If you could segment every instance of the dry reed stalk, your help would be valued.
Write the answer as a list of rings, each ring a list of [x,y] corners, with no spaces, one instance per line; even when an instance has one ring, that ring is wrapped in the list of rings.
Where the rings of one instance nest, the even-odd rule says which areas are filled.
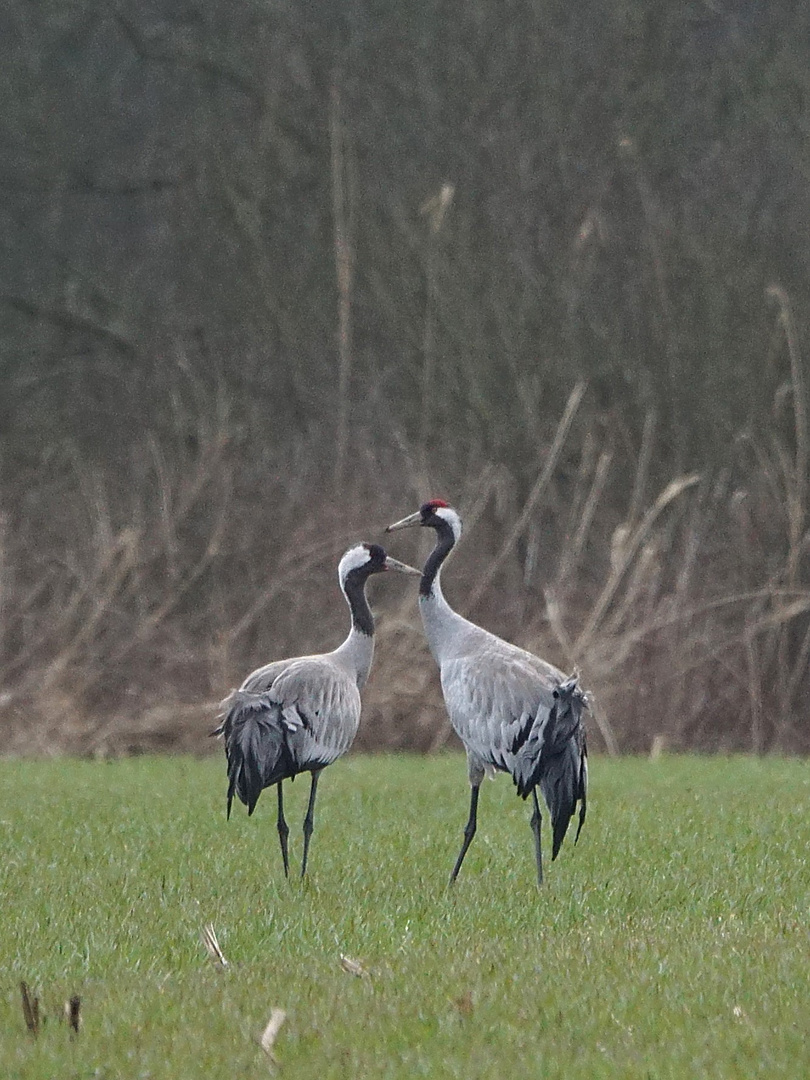
[[[589,702],[589,710],[596,724],[604,743],[606,751],[609,756],[618,756],[620,753],[620,745],[612,726],[606,714],[596,698],[592,698]]]
[[[351,319],[352,307],[353,245],[353,191],[352,172],[348,159],[346,130],[342,115],[340,71],[333,74],[330,90],[330,106],[329,119],[333,222],[333,238],[338,295],[338,380],[336,421],[334,482],[338,492],[343,494],[349,443],[349,409],[352,360]]]
[[[586,389],[585,382],[578,382],[569,396],[563,415],[558,424],[552,444],[546,456],[543,467],[525,503],[522,511],[478,585],[468,600],[466,607],[468,613],[474,609],[486,592],[522,533],[540,501],[550,480],[557,462]]]
[[[178,545],[176,525],[173,513],[171,485],[169,481],[169,475],[162,449],[156,437],[150,432],[147,437],[147,444],[152,461],[152,465],[158,481],[157,488],[160,498],[160,511],[159,518],[163,539],[163,549],[166,555],[168,575],[171,581],[176,581],[178,574],[177,562],[178,556]]]
[[[779,306],[778,325],[784,333],[790,366],[793,406],[794,446],[792,459],[788,448],[782,445],[775,434],[773,438],[774,449],[780,468],[788,517],[787,560],[784,575],[787,586],[795,586],[798,582],[802,555],[805,543],[807,473],[808,467],[808,423],[805,379],[795,324],[788,295],[780,285],[770,285],[765,294]],[[796,655],[791,657],[793,634],[786,623],[780,628],[775,644],[776,692],[779,708],[775,723],[778,730],[783,731],[789,726],[793,697],[806,669],[810,644],[806,633]]]
[[[622,626],[625,622],[638,617],[638,608],[641,604],[642,594],[650,595],[654,580],[660,577],[660,563],[657,548],[653,541],[643,546],[640,554],[626,576],[626,583],[622,596],[617,596],[611,616],[605,618],[601,631],[608,639],[620,635]],[[641,625],[648,624],[646,618]]]
[[[123,551],[125,556],[129,540],[125,532],[111,549],[100,554],[92,578],[74,589],[68,601],[55,605],[56,609],[49,612],[49,617],[41,622],[42,629],[36,634],[29,646],[26,654],[16,658],[5,667],[3,674],[6,676],[24,664],[31,662],[35,650],[46,645],[48,640],[71,639],[74,626],[83,604],[91,598],[95,589],[121,556]],[[33,589],[32,596],[37,592]]]
[[[626,521],[631,528],[639,520],[644,499],[655,438],[655,431],[657,419],[654,410],[650,409],[646,414],[643,428],[638,462],[635,473],[633,489]]]
[[[335,547],[334,539],[312,541],[302,545],[293,547],[282,553],[280,563],[272,569],[272,582],[263,589],[244,613],[226,632],[226,641],[231,644],[244,634],[280,595],[291,588],[306,572],[321,564],[325,555],[333,551]]]
[[[96,572],[96,580],[79,594],[91,603],[91,611],[83,617],[80,627],[70,634],[69,641],[53,659],[40,679],[39,686],[41,690],[48,690],[75,661],[84,646],[93,639],[101,622],[120,593],[122,586],[137,562],[138,538],[125,529],[115,540],[113,547],[103,554]],[[78,604],[73,607],[73,614],[78,614]]]
[[[779,734],[785,734],[788,724],[789,713],[793,706],[794,700],[798,692],[801,681],[806,675],[810,658],[810,624],[808,624],[804,634],[798,651],[795,656],[791,672],[780,703],[781,720],[779,726]]]
[[[68,452],[75,477],[88,512],[87,517],[93,531],[93,546],[96,551],[105,551],[114,545],[117,531],[113,525],[110,500],[99,468],[89,467],[80,458],[76,449],[72,446]]]
[[[435,332],[438,304],[438,245],[440,232],[454,195],[454,185],[445,182],[438,194],[425,202],[420,209],[420,213],[428,218],[429,232],[426,248],[424,273],[426,293],[422,343],[422,365],[420,395],[420,426],[419,443],[422,471],[428,473],[428,443],[434,415],[433,403],[435,392]]]
[[[570,656],[572,649],[572,641],[564,625],[559,603],[552,589],[548,589],[543,592],[545,607],[545,614],[550,627],[566,658]]]
[[[779,320],[785,334],[790,364],[793,403],[795,453],[792,474],[786,474],[786,480],[790,478],[790,488],[787,493],[790,530],[789,540],[788,583],[793,584],[796,579],[806,512],[805,508],[809,454],[807,405],[805,380],[797,333],[788,295],[782,287],[774,284],[766,288],[766,295],[776,301],[779,306]]]
[[[574,659],[581,657],[588,647],[607,610],[614,598],[621,581],[632,562],[638,549],[651,530],[655,522],[668,505],[686,490],[698,483],[700,477],[696,475],[682,477],[672,482],[663,490],[635,529],[627,533],[607,581],[592,607],[589,617],[574,646]]]
[[[183,578],[174,584],[173,588],[152,611],[142,617],[135,629],[135,633],[120,647],[111,660],[112,664],[120,663],[135,644],[144,641],[158,628],[210,566],[219,553],[228,524],[228,488],[225,484],[222,489],[225,495],[217,510],[204,552]]]
[[[619,142],[620,151],[630,163],[633,177],[639,196],[646,228],[644,236],[650,255],[663,324],[665,330],[664,347],[667,363],[670,389],[673,393],[677,384],[677,373],[676,369],[677,351],[674,313],[667,279],[666,262],[660,237],[667,235],[661,227],[662,212],[657,204],[635,141],[629,137],[622,137]],[[678,430],[682,428],[678,401],[673,399],[672,404]]]
[[[748,678],[748,685],[750,708],[750,728],[751,750],[755,755],[760,755],[763,749],[762,700],[761,673],[755,647],[755,634],[752,627],[744,636]]]
[[[596,510],[604,493],[613,456],[612,451],[603,451],[599,456],[591,483],[584,503],[579,514],[573,538],[565,547],[559,565],[557,576],[557,588],[563,587],[565,582],[571,577],[576,570],[595,517]]]
[[[651,762],[659,761],[666,749],[667,742],[666,735],[658,734],[653,737],[650,750],[649,759]]]
[[[0,511],[0,659],[5,655],[7,644],[7,636],[10,629],[12,618],[11,613],[7,614],[13,595],[10,565],[8,561],[8,523],[7,516]]]
[[[792,618],[810,612],[810,597],[779,612],[771,612],[758,619],[751,618],[743,630],[736,629],[724,635],[715,637],[710,646],[701,639],[698,658],[682,665],[668,664],[667,669],[657,677],[657,685],[669,685],[673,679],[684,677],[703,665],[710,667],[718,662],[722,655],[734,649],[745,649],[748,635],[757,637],[767,631],[777,629]],[[648,633],[648,627],[629,635],[639,641]],[[761,669],[767,667],[760,656],[757,663]]]
[[[580,519],[584,505],[587,499],[587,494],[592,482],[592,477],[600,452],[600,448],[592,431],[587,427],[583,434],[582,447],[579,454],[579,460],[576,479],[572,493],[567,500],[569,507],[569,514],[565,532],[566,541],[575,531],[576,526]]]

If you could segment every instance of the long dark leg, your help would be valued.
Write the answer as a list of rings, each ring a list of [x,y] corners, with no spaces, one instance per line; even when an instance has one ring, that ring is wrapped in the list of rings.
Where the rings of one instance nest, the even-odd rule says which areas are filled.
[[[284,817],[283,806],[282,781],[279,781],[277,785],[278,799],[278,809],[277,826],[283,861],[285,877],[289,875],[288,846],[288,842],[289,828]]]
[[[541,825],[542,819],[537,795],[536,786],[532,790],[533,803],[534,807],[530,822],[534,837],[534,841],[537,870],[537,881],[538,887],[543,885],[542,851],[541,842]]]
[[[314,826],[314,808],[320,771],[312,771],[311,787],[308,806],[303,826],[304,841],[301,877],[305,876],[307,864],[309,845]]]
[[[480,784],[471,786],[471,795],[469,817],[466,825],[464,829],[464,840],[458,857],[450,877],[450,884],[453,884],[458,874],[467,851],[475,834],[477,826],[477,808]]]

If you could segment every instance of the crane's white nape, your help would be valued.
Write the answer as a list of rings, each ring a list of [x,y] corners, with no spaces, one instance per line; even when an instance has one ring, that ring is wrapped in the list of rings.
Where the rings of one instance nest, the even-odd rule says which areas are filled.
[[[339,562],[338,571],[339,579],[341,583],[345,582],[346,578],[351,571],[365,566],[371,560],[372,556],[368,547],[364,544],[359,544],[346,551]]]
[[[454,538],[454,542],[458,543],[462,533],[462,522],[460,517],[456,511],[450,507],[439,507],[433,511],[436,516],[441,518],[449,524],[452,530]]]

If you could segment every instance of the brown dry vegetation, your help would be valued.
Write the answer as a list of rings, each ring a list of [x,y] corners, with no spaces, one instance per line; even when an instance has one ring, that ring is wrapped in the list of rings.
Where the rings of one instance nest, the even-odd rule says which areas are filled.
[[[656,444],[655,415],[649,414],[639,447],[625,446],[589,413],[585,386],[577,385],[558,424],[538,433],[535,483],[524,492],[506,465],[488,463],[472,441],[457,449],[461,467],[422,471],[418,453],[403,443],[386,451],[352,443],[342,495],[311,464],[317,453],[305,444],[282,460],[267,457],[261,424],[236,431],[225,397],[216,398],[189,431],[190,413],[181,404],[173,439],[147,435],[133,445],[125,474],[117,483],[73,457],[56,455],[30,483],[38,499],[24,500],[3,521],[2,711],[8,752],[116,753],[154,748],[205,750],[216,701],[251,668],[274,657],[331,647],[345,631],[346,617],[333,572],[340,553],[355,538],[380,539],[384,525],[436,492],[451,498],[465,516],[466,535],[446,574],[446,591],[459,610],[569,670],[579,668],[594,697],[592,740],[609,751],[647,748],[656,735],[673,747],[806,750],[810,590],[801,570],[806,557],[805,471],[807,448],[797,354],[782,408],[794,408],[791,442],[772,433],[770,445],[740,436],[733,466],[709,478],[693,472],[662,483],[651,476]],[[378,614],[378,649],[359,746],[436,749],[451,739],[433,666],[422,639],[413,587],[393,577],[373,587]],[[397,538],[396,553],[417,562],[425,555],[427,541]]]
[[[466,518],[466,535],[444,578],[450,601],[479,622],[581,675],[593,694],[592,742],[609,750],[647,749],[657,736],[673,747],[806,751],[810,619],[807,384],[801,340],[807,337],[806,139],[810,78],[802,49],[810,17],[802,4],[690,8],[631,0],[617,4],[473,0],[462,10],[365,5],[162,2],[128,15],[124,5],[9,3],[0,51],[9,78],[3,118],[0,272],[0,712],[6,752],[118,753],[153,748],[205,750],[216,702],[254,666],[279,656],[334,646],[347,625],[334,568],[349,541],[381,538],[384,525],[436,494],[451,500]],[[359,745],[432,749],[450,740],[433,665],[422,642],[413,587],[398,579],[372,585],[380,632]],[[392,537],[394,553],[419,562],[426,537]]]

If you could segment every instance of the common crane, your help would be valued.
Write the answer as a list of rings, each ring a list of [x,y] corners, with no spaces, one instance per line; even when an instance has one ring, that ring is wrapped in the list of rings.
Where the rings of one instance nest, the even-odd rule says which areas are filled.
[[[229,818],[234,794],[246,805],[251,816],[263,789],[276,784],[278,796],[277,825],[285,876],[289,876],[288,829],[283,810],[283,781],[304,772],[311,772],[311,788],[303,829],[304,841],[301,877],[306,873],[309,845],[313,829],[316,792],[321,771],[349,749],[357,732],[361,710],[360,692],[367,681],[372,662],[374,642],[374,622],[365,591],[369,576],[390,570],[417,575],[421,572],[388,556],[380,545],[363,543],[350,549],[341,558],[338,569],[339,583],[351,610],[351,629],[345,641],[333,652],[277,661],[256,670],[222,702],[223,720],[211,735],[224,736],[228,775],[227,814]]]
[[[386,533],[416,525],[435,529],[437,541],[423,568],[419,594],[419,607],[429,647],[439,667],[443,694],[451,723],[466,748],[471,795],[470,808],[461,849],[449,879],[454,883],[476,830],[479,789],[484,776],[503,770],[511,775],[521,798],[533,797],[533,813],[530,821],[534,839],[538,885],[542,884],[541,814],[536,790],[538,783],[551,813],[553,832],[552,860],[556,858],[576,808],[580,804],[576,843],[586,815],[587,765],[585,733],[581,715],[587,701],[576,677],[568,678],[555,667],[479,627],[454,611],[442,594],[439,572],[461,536],[462,524],[459,514],[440,498],[425,503],[419,511],[387,527]]]

